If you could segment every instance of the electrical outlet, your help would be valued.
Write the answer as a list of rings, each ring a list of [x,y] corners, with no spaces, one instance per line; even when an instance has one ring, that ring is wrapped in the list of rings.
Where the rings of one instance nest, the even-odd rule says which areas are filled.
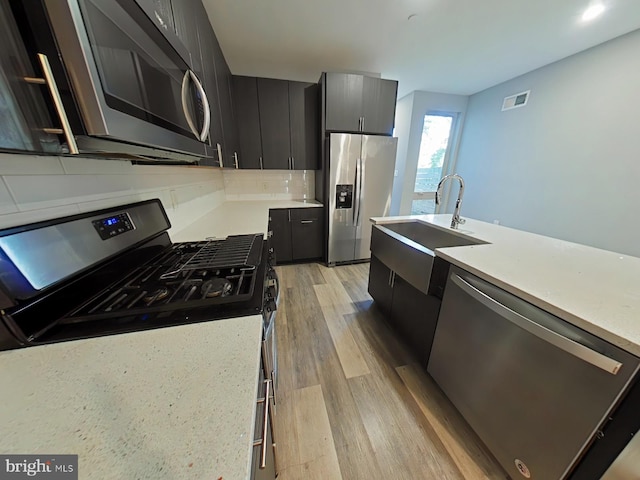
[[[177,208],[178,202],[176,192],[175,190],[170,190],[170,199],[171,197],[172,208],[175,210]]]
[[[398,169],[394,170],[394,177],[397,177],[398,175],[398,170],[396,170]]]
[[[500,221],[498,219],[494,219],[496,220],[493,220],[493,224],[498,225],[500,224]]]
[[[268,185],[267,187],[267,182],[262,182],[262,187],[263,191],[267,191]]]

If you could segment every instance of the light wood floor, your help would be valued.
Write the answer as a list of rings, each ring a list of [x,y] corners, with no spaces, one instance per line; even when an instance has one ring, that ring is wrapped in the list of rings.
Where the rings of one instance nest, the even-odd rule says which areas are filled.
[[[317,479],[329,480],[382,479],[506,479],[506,475],[486,452],[478,439],[435,384],[386,325],[382,315],[367,292],[369,263],[329,268],[316,264],[277,267],[282,295],[277,317],[277,333],[279,364],[279,386],[274,430],[276,438],[276,460],[280,480]]]

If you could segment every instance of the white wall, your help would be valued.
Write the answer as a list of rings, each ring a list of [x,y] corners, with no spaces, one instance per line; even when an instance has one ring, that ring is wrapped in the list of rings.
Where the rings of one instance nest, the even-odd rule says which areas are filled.
[[[0,154],[0,228],[18,225],[153,198],[160,198],[172,223],[172,230],[176,232],[225,200],[222,173],[219,169],[187,166],[133,165],[128,161],[110,160],[97,160],[80,157],[66,157]]]
[[[487,221],[499,220],[501,224],[597,247],[640,256],[640,227],[638,211],[640,204],[640,30],[626,35],[471,96],[469,101],[456,168],[465,179],[467,186],[462,211],[463,215]],[[501,113],[502,97],[529,89],[531,93],[528,106]]]
[[[449,170],[452,170],[460,137],[461,127],[464,123],[468,97],[460,95],[445,94],[429,92],[415,91],[399,100],[396,109],[396,135],[398,139],[398,148],[396,162],[396,169],[399,173],[394,179],[391,210],[391,215],[405,215],[410,213],[423,128],[424,116],[428,113],[458,113],[458,121],[452,139],[454,148],[451,153],[452,160],[449,164]]]

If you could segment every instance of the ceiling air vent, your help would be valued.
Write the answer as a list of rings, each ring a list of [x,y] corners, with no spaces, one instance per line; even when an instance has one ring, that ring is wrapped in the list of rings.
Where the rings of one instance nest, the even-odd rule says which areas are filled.
[[[529,96],[531,90],[527,90],[527,91],[512,95],[504,98],[502,107],[502,111],[508,110],[516,108],[526,106]]]

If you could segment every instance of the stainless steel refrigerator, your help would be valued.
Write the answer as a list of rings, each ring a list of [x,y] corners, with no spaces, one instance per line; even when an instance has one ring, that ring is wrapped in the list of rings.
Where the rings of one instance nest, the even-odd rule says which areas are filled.
[[[385,216],[389,214],[396,154],[397,139],[393,137],[370,135],[331,133],[328,138],[328,246],[327,259],[329,266],[338,263],[370,259],[370,250],[371,228],[370,217]]]

